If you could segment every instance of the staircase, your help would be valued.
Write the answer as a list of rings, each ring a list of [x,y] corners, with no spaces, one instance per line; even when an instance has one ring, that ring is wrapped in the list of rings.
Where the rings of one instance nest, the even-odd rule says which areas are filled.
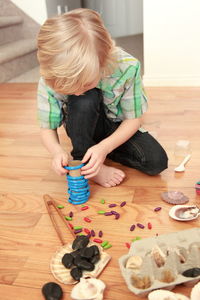
[[[5,82],[30,70],[31,69],[36,67],[38,63],[36,56],[37,47],[36,44],[36,37],[40,27],[40,25],[38,24],[24,13],[16,6],[12,2],[8,0],[0,0],[0,83]]]

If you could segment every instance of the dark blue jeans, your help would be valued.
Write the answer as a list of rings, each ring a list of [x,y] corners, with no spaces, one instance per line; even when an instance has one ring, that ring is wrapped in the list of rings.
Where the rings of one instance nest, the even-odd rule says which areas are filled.
[[[81,160],[88,148],[98,143],[113,133],[119,126],[121,122],[114,122],[107,118],[101,92],[99,89],[96,88],[88,91],[83,95],[78,96],[72,95],[69,96],[67,106],[64,113],[64,126],[68,135],[71,140],[73,148],[72,152],[71,152],[73,159]],[[131,138],[110,153],[107,157],[116,162],[118,162],[129,167],[137,169],[149,175],[155,175],[167,168],[168,159],[165,151],[159,143],[147,132],[143,133],[138,130]]]

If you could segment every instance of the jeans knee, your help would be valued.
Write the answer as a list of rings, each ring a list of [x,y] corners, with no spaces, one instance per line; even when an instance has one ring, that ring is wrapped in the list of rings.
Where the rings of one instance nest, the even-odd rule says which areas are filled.
[[[101,96],[99,91],[97,91],[99,90],[95,88],[86,92],[82,95],[77,96],[75,95],[70,95],[68,98],[68,103],[69,109],[75,109],[82,112],[87,112],[96,108],[99,108],[101,100]]]
[[[148,171],[146,173],[149,175],[157,175],[161,173],[163,171],[168,168],[168,158],[166,153],[164,150],[160,153],[157,153],[157,154],[152,160],[149,164]]]

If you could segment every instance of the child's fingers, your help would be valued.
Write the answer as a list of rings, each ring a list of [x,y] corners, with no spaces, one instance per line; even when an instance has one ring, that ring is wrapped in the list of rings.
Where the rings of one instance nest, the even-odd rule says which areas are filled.
[[[89,179],[97,175],[101,167],[102,166],[99,166],[94,173],[92,173],[83,177],[86,179]]]
[[[82,160],[82,163],[86,163],[90,158],[92,154],[89,150],[88,150],[85,154]],[[83,166],[82,170],[84,168]]]

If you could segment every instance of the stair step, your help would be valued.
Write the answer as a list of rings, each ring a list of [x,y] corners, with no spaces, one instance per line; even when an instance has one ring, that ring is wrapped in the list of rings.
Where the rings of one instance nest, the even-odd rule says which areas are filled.
[[[0,46],[0,64],[7,62],[20,56],[22,56],[28,53],[35,51],[37,48],[35,39],[24,39],[17,41],[8,43]]]
[[[7,17],[1,16],[0,19],[0,28],[1,28],[5,27],[19,24],[23,22],[23,18],[19,16],[5,16]]]

